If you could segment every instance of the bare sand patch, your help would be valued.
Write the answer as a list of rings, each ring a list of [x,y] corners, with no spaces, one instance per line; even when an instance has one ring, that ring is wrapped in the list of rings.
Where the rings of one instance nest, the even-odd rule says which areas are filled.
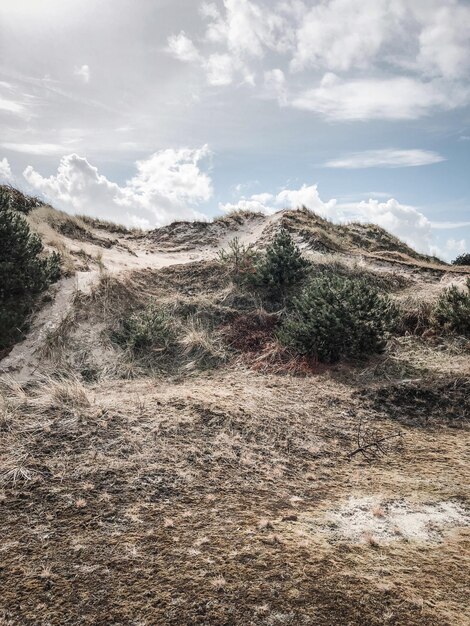
[[[451,501],[442,501],[431,503],[415,503],[402,498],[397,500],[385,500],[378,496],[367,496],[365,497],[352,497],[340,508],[328,511],[323,521],[311,523],[316,530],[330,534],[334,539],[365,543],[400,541],[414,541],[439,542],[443,540],[444,532],[454,528],[470,526],[470,512],[461,504]]]

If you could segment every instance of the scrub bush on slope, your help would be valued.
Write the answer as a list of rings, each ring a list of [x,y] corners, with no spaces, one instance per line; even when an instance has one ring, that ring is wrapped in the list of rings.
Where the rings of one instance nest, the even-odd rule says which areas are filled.
[[[292,303],[292,307],[278,334],[280,341],[303,355],[316,358],[320,361],[328,363],[336,362],[342,358],[358,358],[383,351],[388,335],[395,323],[397,316],[397,311],[391,300],[360,279],[350,279],[338,276],[320,276],[313,280]]]
[[[47,257],[43,256],[43,244],[37,235],[32,233],[27,222],[22,214],[23,210],[16,210],[9,194],[2,189],[0,193],[0,349],[7,348],[20,338],[27,316],[30,312],[37,296],[60,277],[60,257],[56,252]]]

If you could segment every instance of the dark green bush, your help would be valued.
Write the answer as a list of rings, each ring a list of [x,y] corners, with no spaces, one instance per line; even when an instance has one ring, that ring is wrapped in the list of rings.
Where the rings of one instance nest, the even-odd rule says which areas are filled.
[[[470,336],[470,278],[467,278],[466,285],[466,290],[462,290],[454,285],[443,291],[437,302],[432,315],[434,326],[445,332],[452,332],[464,336]]]
[[[454,260],[452,262],[453,265],[466,265],[470,266],[470,253],[465,253],[460,255]]]
[[[9,185],[0,185],[0,197],[2,206],[26,214],[30,213],[33,209],[44,205],[44,203],[36,197],[26,195]]]
[[[288,295],[293,292],[305,278],[309,264],[301,255],[300,251],[288,231],[284,229],[280,229],[267,249],[265,253],[256,264],[253,282],[257,287],[263,290],[269,299],[275,303],[284,303]]]
[[[19,209],[20,213],[16,210],[10,194],[0,189],[0,349],[5,349],[18,340],[24,327],[26,317],[30,312],[37,296],[60,277],[60,257],[56,252],[48,257],[43,257],[43,246],[40,239],[36,234],[32,233],[26,220],[23,216],[24,208],[22,204]]]
[[[167,312],[159,308],[152,302],[144,309],[136,311],[121,321],[119,329],[113,333],[113,339],[121,346],[129,349],[138,357],[155,357],[167,351],[169,347],[173,344],[175,337],[171,319]]]
[[[388,296],[381,295],[378,291],[360,279],[350,279],[338,276],[318,276],[302,292],[299,297],[293,299],[292,306],[278,334],[279,340],[299,353],[327,363],[335,362],[343,358],[358,358],[383,351],[389,333],[395,325],[397,317],[397,310]]]

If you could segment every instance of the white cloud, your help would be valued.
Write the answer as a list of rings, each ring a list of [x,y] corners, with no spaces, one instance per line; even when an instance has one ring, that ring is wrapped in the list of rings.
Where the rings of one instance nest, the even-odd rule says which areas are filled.
[[[317,185],[308,186],[304,184],[302,187],[296,190],[292,190],[286,189],[277,194],[275,202],[277,206],[285,208],[294,208],[304,206],[306,206],[314,211],[318,211],[323,215],[330,215],[336,204],[336,200],[331,200],[327,202],[322,201],[319,196]]]
[[[267,214],[275,213],[276,208],[269,206],[258,200],[241,198],[238,202],[234,203],[219,203],[219,208],[220,210],[228,213],[234,211],[249,211]]]
[[[4,158],[0,160],[0,182],[11,182],[13,178],[9,162],[8,162],[7,158]]]
[[[91,74],[90,69],[88,65],[84,64],[84,65],[75,68],[74,71],[74,75],[76,76],[86,84],[88,84],[90,80],[91,76]]]
[[[293,48],[294,30],[287,17],[296,14],[291,5],[296,3],[287,2],[281,3],[274,11],[252,0],[224,0],[224,15],[213,2],[203,2],[200,6],[200,14],[207,23],[202,43],[220,46],[218,51],[208,51],[205,55],[198,52],[193,43],[183,32],[178,35],[172,35],[168,40],[168,51],[181,60],[199,64],[206,74],[208,83],[215,86],[232,84],[236,73],[240,74],[244,82],[255,85],[255,71],[250,67],[253,62],[258,62],[265,58],[267,51],[284,53]]]
[[[228,85],[234,82],[234,77],[239,71],[252,86],[257,83],[257,73],[261,70],[267,95],[278,100],[279,104],[314,112],[334,120],[396,119],[415,119],[438,110],[450,110],[470,103],[470,91],[467,80],[470,67],[470,8],[457,0],[339,0],[305,3],[300,0],[286,0],[268,3],[257,0],[225,0],[221,9],[213,2],[202,2],[200,13],[206,25],[199,53],[184,33],[170,38],[169,48],[181,48],[179,59],[198,63],[212,85]],[[312,88],[298,87],[309,83]]]
[[[54,204],[58,207],[71,212],[84,213],[121,221],[124,213],[126,223],[153,226],[160,226],[176,219],[193,219],[203,217],[197,210],[198,204],[209,200],[213,194],[212,183],[209,175],[200,170],[200,162],[211,155],[207,145],[199,149],[162,150],[136,163],[137,172],[135,176],[126,182],[125,186],[121,186],[109,180],[84,158],[74,154],[62,157],[56,174],[45,179],[29,165],[24,172],[24,177],[33,188],[42,193]]]
[[[219,86],[228,85],[233,82],[234,67],[232,57],[227,54],[213,54],[208,58],[206,68],[207,66],[207,80],[210,85]]]
[[[431,224],[433,229],[440,230],[449,230],[468,227],[470,226],[470,221],[449,221],[437,222],[433,221]]]
[[[296,49],[291,64],[292,70],[297,71],[310,67],[339,71],[346,71],[354,67],[364,68],[369,66],[373,58],[379,50],[385,37],[388,23],[394,19],[394,7],[391,3],[380,0],[332,0],[316,4],[306,15],[297,33]]]
[[[200,60],[200,55],[192,40],[186,35],[184,31],[182,31],[177,35],[173,35],[168,38],[168,52],[181,61],[193,63]]]
[[[306,186],[305,184],[297,190],[285,189],[276,194],[267,193],[253,194],[247,198],[243,197],[236,203],[219,204],[219,208],[224,211],[241,210],[249,210],[256,211],[268,214],[273,213],[281,209],[294,209],[302,206],[306,206],[322,215],[329,215],[336,204],[336,200],[331,200],[327,202],[323,202],[319,196],[317,185]]]
[[[22,143],[4,142],[0,144],[4,148],[12,151],[34,155],[62,155],[66,150],[61,144],[41,143],[34,144]]]
[[[444,2],[434,10],[425,14],[424,26],[419,36],[419,53],[417,59],[418,65],[428,74],[456,78],[464,78],[470,68],[470,6],[459,5],[455,2]]]
[[[466,239],[459,239],[459,240],[451,238],[447,240],[445,246],[447,254],[443,256],[454,256],[454,257],[467,251]]]
[[[407,77],[398,77],[387,79],[356,79],[345,81],[334,74],[328,73],[323,78],[319,86],[300,93],[292,101],[292,107],[319,113],[333,120],[399,119],[417,119],[439,109],[452,109],[466,104],[470,98],[470,87],[457,85],[449,86],[439,81],[423,82]]]
[[[284,73],[281,69],[277,68],[264,73],[264,82],[267,95],[276,98],[281,106],[284,106],[288,104],[287,81]]]
[[[396,199],[392,198],[385,202],[371,199],[366,202],[339,204],[338,208],[347,219],[373,223],[377,224],[398,237],[420,252],[430,253],[432,244],[432,224],[421,211],[415,207],[399,203]]]
[[[150,203],[153,196],[167,199],[175,206],[185,203],[197,204],[208,201],[213,195],[212,181],[209,175],[201,171],[200,166],[201,161],[210,157],[211,153],[209,147],[206,145],[198,149],[183,148],[179,149],[168,149],[157,152],[145,160],[137,161],[137,175],[127,182],[127,187],[135,193],[148,197]]]
[[[248,0],[225,0],[226,18],[221,30],[226,36],[226,44],[229,51],[238,56],[263,57],[265,46],[274,46],[274,35],[281,23],[281,19],[274,13],[263,8],[259,3]]]
[[[22,117],[27,117],[28,115],[27,111],[25,107],[22,103],[12,100],[4,98],[0,96],[0,111],[1,111]]]
[[[379,167],[397,168],[398,167],[410,167],[428,165],[445,161],[445,158],[435,152],[416,149],[406,150],[383,149],[379,150],[372,150],[354,153],[342,158],[331,160],[325,163],[325,167],[331,168],[350,169],[355,169]]]

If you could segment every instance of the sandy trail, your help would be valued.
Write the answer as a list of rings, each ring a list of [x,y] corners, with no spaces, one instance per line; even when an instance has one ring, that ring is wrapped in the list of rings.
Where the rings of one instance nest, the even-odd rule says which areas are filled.
[[[23,382],[31,378],[39,367],[41,359],[39,352],[49,334],[59,327],[71,309],[74,297],[77,291],[88,293],[99,276],[99,272],[95,270],[86,272],[77,272],[74,276],[62,279],[54,286],[51,301],[41,308],[33,318],[29,332],[24,340],[20,343],[16,344],[10,353],[1,363],[0,374],[8,374],[16,380]]]

